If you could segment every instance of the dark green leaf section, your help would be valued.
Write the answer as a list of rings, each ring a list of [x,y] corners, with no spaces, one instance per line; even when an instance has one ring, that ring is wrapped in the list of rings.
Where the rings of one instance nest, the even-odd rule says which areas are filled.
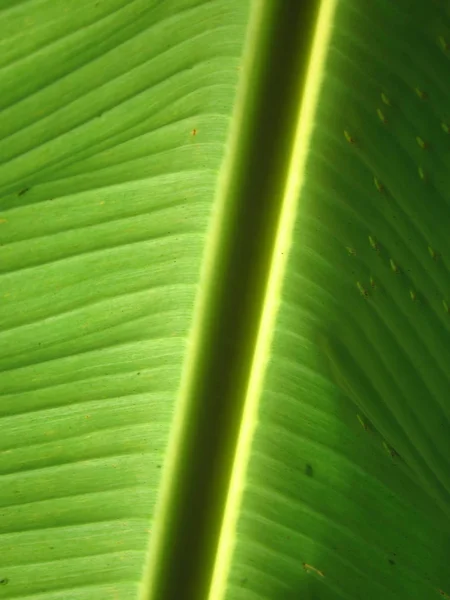
[[[251,460],[228,595],[229,599],[306,600],[436,598],[450,594],[449,554],[450,548],[450,161],[449,109],[450,105],[450,5],[446,2],[365,2],[342,0],[338,7],[307,169],[307,181],[299,200],[299,211]]]
[[[331,154],[340,152],[341,157],[330,174],[330,183],[316,177],[313,186],[324,207],[337,211],[340,226],[334,234],[326,221],[322,229],[334,241],[339,277],[328,286],[335,292],[337,307],[330,310],[330,359],[343,378],[356,386],[353,398],[414,472],[425,489],[450,511],[450,459],[448,442],[450,430],[450,315],[448,309],[450,290],[450,200],[448,194],[450,179],[450,138],[443,127],[450,94],[443,82],[450,76],[450,59],[439,45],[439,37],[447,37],[445,16],[430,6],[408,13],[406,5],[392,8],[387,2],[384,8],[385,27],[392,27],[392,36],[386,37],[377,29],[364,39],[351,40],[337,34],[334,43],[337,52],[331,54],[329,68],[339,80],[355,81],[351,94],[336,82],[337,98],[342,109],[337,117],[324,105],[323,126],[336,122],[333,133],[317,143],[317,163],[330,164],[330,160],[321,149],[327,143]],[[352,31],[367,29],[373,15],[348,11],[346,26]],[[341,193],[334,209],[325,190],[336,186]],[[321,213],[314,208],[309,217],[318,221]],[[344,129],[354,138],[354,143],[346,143]],[[384,57],[388,51],[390,58],[387,66]],[[362,80],[362,68],[369,74]],[[358,77],[364,85],[357,86]]]

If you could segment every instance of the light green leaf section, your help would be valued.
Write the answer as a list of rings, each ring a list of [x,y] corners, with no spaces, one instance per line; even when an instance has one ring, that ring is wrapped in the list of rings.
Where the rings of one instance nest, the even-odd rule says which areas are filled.
[[[51,600],[136,598],[153,525],[152,521],[174,413],[218,172],[222,159],[238,78],[248,7],[244,1],[215,1],[31,0],[0,4],[1,111],[0,116],[0,369],[0,598],[29,598]]]
[[[290,252],[279,299],[280,303],[246,476],[240,482],[243,489],[242,504],[234,511],[237,522],[226,599],[234,600],[428,599],[450,597],[450,369],[450,323],[448,305],[450,290],[450,139],[448,134],[450,63],[449,49],[450,5],[446,2],[425,3],[341,0],[336,6],[324,76],[292,238],[287,227],[279,248]],[[303,165],[293,163],[291,178]],[[225,531],[221,557],[227,556]]]

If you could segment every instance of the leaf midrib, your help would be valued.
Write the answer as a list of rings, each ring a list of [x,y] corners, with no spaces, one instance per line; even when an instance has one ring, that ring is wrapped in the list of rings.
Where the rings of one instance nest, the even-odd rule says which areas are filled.
[[[318,4],[314,1],[277,3],[266,1],[255,4],[248,31],[241,85],[236,102],[228,144],[228,154],[219,180],[216,221],[211,224],[204,259],[209,266],[202,279],[194,319],[191,350],[186,362],[177,409],[180,420],[170,443],[159,505],[156,509],[154,539],[150,551],[142,597],[193,600],[207,597],[214,564],[254,352],[274,250],[274,246],[295,134],[295,127],[306,75],[312,33]]]

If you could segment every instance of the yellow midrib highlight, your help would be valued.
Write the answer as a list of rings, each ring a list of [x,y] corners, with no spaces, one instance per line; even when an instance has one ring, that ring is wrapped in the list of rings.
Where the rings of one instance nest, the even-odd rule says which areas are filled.
[[[252,443],[257,424],[259,404],[262,392],[265,373],[269,358],[275,323],[281,298],[281,292],[297,214],[298,202],[304,182],[305,169],[323,77],[325,61],[332,29],[332,25],[338,0],[322,0],[319,12],[310,55],[302,104],[299,108],[291,160],[288,168],[281,212],[274,247],[273,258],[266,289],[266,295],[248,383],[241,426],[239,434],[222,527],[208,600],[223,600],[226,592],[226,586],[236,540],[235,534],[242,501],[246,474],[251,452]]]

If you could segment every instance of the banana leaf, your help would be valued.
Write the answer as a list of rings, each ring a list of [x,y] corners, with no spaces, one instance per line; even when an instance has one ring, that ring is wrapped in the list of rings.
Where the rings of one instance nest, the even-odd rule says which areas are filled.
[[[446,0],[307,0],[0,0],[0,600],[386,600],[450,598],[450,3]]]

